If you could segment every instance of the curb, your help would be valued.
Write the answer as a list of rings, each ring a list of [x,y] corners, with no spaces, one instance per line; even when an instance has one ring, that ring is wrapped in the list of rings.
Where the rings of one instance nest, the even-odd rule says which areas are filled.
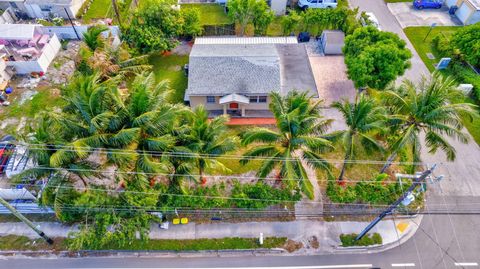
[[[361,247],[363,246],[355,247],[357,246],[349,247],[334,247],[334,254],[362,254],[378,253],[386,251],[394,248],[399,246],[407,241],[415,235],[423,219],[423,215],[415,215],[410,219],[417,219],[415,227],[411,229],[406,233],[401,236],[399,240],[380,245],[376,245]]]
[[[250,249],[228,250],[213,250],[191,251],[130,251],[126,250],[114,251],[107,250],[89,251],[0,251],[0,256],[9,257],[26,257],[39,258],[41,257],[46,258],[50,257],[55,258],[73,258],[96,257],[122,258],[135,257],[154,257],[159,258],[204,257],[224,257],[247,256],[259,256],[278,255],[288,253],[285,249],[278,248],[272,249]]]

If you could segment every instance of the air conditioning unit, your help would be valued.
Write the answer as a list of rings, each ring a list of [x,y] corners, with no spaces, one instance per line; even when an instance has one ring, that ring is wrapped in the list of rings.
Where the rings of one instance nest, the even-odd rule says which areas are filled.
[[[460,84],[458,87],[458,89],[462,92],[466,94],[470,94],[474,86],[471,84]]]

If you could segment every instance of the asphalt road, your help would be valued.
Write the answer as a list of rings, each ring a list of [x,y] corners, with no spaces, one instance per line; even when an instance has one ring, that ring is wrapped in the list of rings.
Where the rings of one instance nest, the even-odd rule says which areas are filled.
[[[0,268],[16,269],[27,268],[138,268],[243,268],[247,267],[312,269],[317,268],[422,268],[428,269],[445,268],[476,268],[480,262],[480,215],[427,215],[423,219],[416,234],[403,244],[386,252],[366,254],[338,254],[307,256],[266,256],[191,258],[73,258],[68,259],[10,258],[0,259]],[[467,146],[461,146],[458,155],[458,159],[454,164],[441,165],[438,170],[442,173],[451,171],[442,183],[431,186],[427,206],[441,206],[453,210],[457,208],[480,208],[480,182],[478,178],[480,174],[476,172],[480,166],[480,148],[474,143]],[[359,6],[361,10],[374,12],[381,24],[383,29],[397,33],[406,40],[405,36],[401,28],[382,0],[350,0],[351,6]],[[417,81],[428,72],[410,43],[407,44],[414,54],[412,61],[412,68],[406,72],[405,77]],[[422,158],[427,162],[438,162],[443,159],[441,155],[434,156],[424,153]]]

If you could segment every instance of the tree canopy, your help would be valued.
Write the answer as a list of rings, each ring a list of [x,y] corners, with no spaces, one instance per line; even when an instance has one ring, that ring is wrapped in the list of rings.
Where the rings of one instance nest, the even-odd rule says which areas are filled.
[[[242,37],[245,33],[246,28],[248,24],[253,23],[255,28],[255,32],[259,34],[264,33],[273,19],[273,13],[267,4],[265,0],[229,0],[227,3],[228,12],[228,16],[239,25],[240,29],[240,34]]]
[[[345,42],[344,51],[348,77],[352,80],[357,88],[369,87],[376,89],[384,89],[389,83],[393,81],[399,76],[403,75],[406,69],[410,67],[410,59],[412,55],[408,48],[406,48],[406,43],[393,33],[380,31],[372,26],[359,28],[352,34],[346,37]]]
[[[459,30],[453,35],[452,41],[455,47],[458,48],[465,58],[469,63],[476,66],[480,66],[480,23],[472,25],[463,27]]]

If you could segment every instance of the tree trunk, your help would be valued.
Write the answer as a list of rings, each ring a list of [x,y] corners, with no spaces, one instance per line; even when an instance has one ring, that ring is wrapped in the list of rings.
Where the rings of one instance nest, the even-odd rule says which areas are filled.
[[[347,155],[343,163],[342,167],[341,172],[338,178],[338,183],[342,183],[344,179],[344,175],[346,170],[347,160],[348,160]]]
[[[112,0],[112,4],[115,14],[115,15],[117,19],[117,21],[120,27],[122,27],[122,24],[120,14],[117,3],[117,0]]]
[[[391,166],[391,165],[393,161],[396,157],[397,156],[397,152],[393,152],[388,158],[386,162],[380,171],[381,174],[386,172],[385,171]]]

